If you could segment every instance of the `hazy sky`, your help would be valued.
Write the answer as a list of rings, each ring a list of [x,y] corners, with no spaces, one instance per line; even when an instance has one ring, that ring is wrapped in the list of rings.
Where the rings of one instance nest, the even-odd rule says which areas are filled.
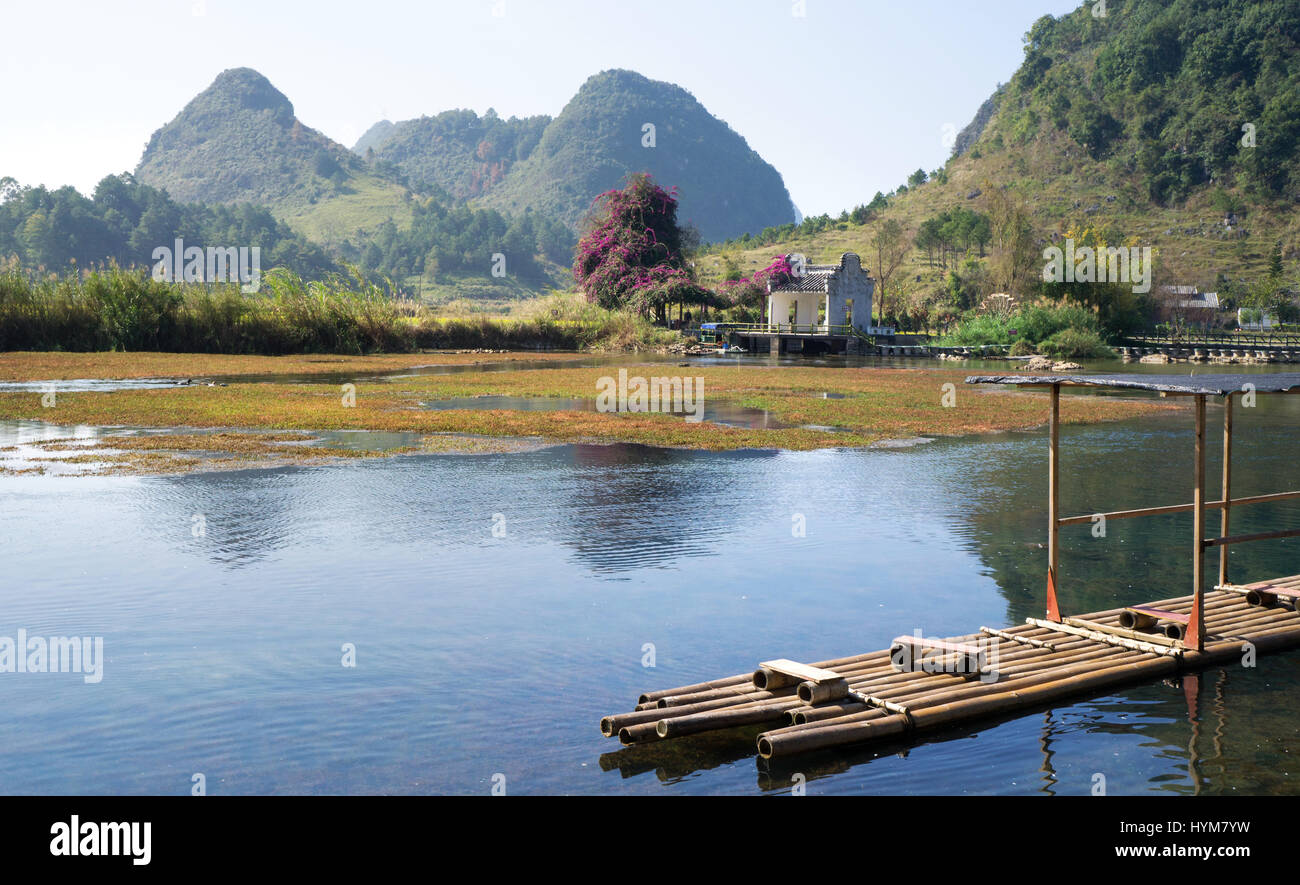
[[[226,68],[248,66],[261,72],[293,101],[298,119],[348,147],[378,119],[401,120],[454,108],[495,109],[502,117],[558,113],[587,77],[606,68],[629,68],[688,89],[781,172],[795,202],[805,214],[840,211],[896,187],[916,167],[937,168],[945,159],[944,126],[964,127],[984,99],[1019,67],[1024,33],[1041,14],[1059,15],[1081,4],[1064,0],[998,0],[994,3],[866,0],[467,0],[279,2],[275,0],[0,0],[0,172],[25,184],[72,185],[87,193],[103,175],[133,170],[149,137]]]

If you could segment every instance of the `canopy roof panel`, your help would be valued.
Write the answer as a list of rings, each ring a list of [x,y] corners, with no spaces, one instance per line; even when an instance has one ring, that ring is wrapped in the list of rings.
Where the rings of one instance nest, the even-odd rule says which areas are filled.
[[[1037,375],[1030,374],[978,375],[966,378],[967,384],[1009,384],[1023,386],[1037,386],[1052,385],[1127,389],[1180,394],[1223,395],[1242,393],[1249,384],[1256,393],[1277,393],[1300,390],[1300,373],[1259,373],[1255,374],[1207,374],[1187,375],[1153,374]]]

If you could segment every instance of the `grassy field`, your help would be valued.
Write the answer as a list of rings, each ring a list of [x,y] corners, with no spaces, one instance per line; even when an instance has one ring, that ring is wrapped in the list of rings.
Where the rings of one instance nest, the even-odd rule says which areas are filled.
[[[562,368],[508,372],[470,372],[355,383],[355,404],[348,405],[347,390],[335,381],[303,384],[233,383],[226,387],[199,387],[58,394],[52,407],[35,392],[0,393],[0,419],[38,420],[57,424],[165,428],[238,428],[242,430],[366,430],[422,434],[427,445],[461,451],[452,438],[528,439],[556,442],[631,443],[710,450],[761,449],[811,450],[820,448],[868,446],[885,439],[963,435],[1035,427],[1045,421],[1045,398],[1034,394],[967,387],[961,371],[925,370],[735,367],[693,367],[684,370],[659,364],[629,371],[647,376],[675,373],[702,378],[705,398],[767,411],[789,429],[750,429],[691,422],[666,414],[599,413],[592,411],[427,410],[419,404],[432,400],[489,395],[595,398],[599,379],[616,371],[608,368]],[[1066,423],[1112,421],[1181,407],[1161,401],[1089,396],[1066,396],[1062,413]],[[4,380],[33,379],[51,366],[45,354],[10,354],[0,364]],[[152,374],[188,374],[193,357],[156,354],[150,367]],[[335,374],[342,365],[373,370],[372,360],[305,364]],[[77,364],[73,374],[102,377],[113,370],[114,355],[99,372],[88,362]],[[247,371],[264,370],[263,358],[241,358]],[[943,403],[946,384],[954,385],[955,405]],[[838,428],[839,432],[803,428],[804,424]]]
[[[292,228],[314,242],[328,246],[336,246],[347,240],[357,241],[359,234],[372,233],[390,219],[400,228],[409,228],[412,217],[407,191],[399,185],[368,174],[358,174],[350,180],[348,191],[311,203],[287,203],[275,208],[275,213]]]

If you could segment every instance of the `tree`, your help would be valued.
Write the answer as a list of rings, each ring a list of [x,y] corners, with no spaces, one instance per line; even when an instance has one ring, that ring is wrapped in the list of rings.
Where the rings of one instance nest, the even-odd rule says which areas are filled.
[[[24,248],[26,261],[33,266],[53,266],[56,262],[52,227],[45,211],[37,211],[29,216],[18,233],[18,243]]]
[[[906,255],[911,250],[913,241],[899,221],[891,218],[882,222],[872,239],[872,245],[877,261],[877,275],[880,282],[879,303],[882,322],[886,314],[885,308],[887,288],[890,280]]]
[[[1267,274],[1256,282],[1250,289],[1247,299],[1250,306],[1266,311],[1279,320],[1285,320],[1291,313],[1291,293],[1284,283],[1284,270],[1281,253],[1281,243],[1274,245],[1270,255]]]
[[[1281,247],[1281,243],[1277,241],[1274,245],[1270,253],[1268,275],[1270,279],[1276,280],[1280,281],[1283,275],[1283,264]]]
[[[1030,210],[1023,200],[1010,191],[986,183],[984,189],[989,195],[987,200],[990,211],[990,239],[993,249],[990,265],[994,284],[999,290],[1021,298],[1042,281],[1038,268],[1039,253],[1035,245]]]
[[[20,195],[23,190],[15,178],[8,176],[0,177],[0,203],[6,202]]]
[[[596,207],[576,250],[573,274],[589,301],[609,309],[631,309],[665,322],[668,303],[708,303],[717,296],[696,284],[686,264],[682,246],[682,233],[676,222],[677,195],[657,186],[648,174],[631,175],[624,189],[607,191],[597,198]]]

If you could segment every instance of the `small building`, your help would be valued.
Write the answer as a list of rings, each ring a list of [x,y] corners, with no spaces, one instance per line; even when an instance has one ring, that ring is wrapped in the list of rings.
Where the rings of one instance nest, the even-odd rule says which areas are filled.
[[[856,253],[843,253],[839,265],[807,265],[800,256],[788,256],[795,273],[791,281],[778,287],[768,284],[767,315],[768,325],[779,331],[788,327],[792,331],[815,334],[845,333],[850,327],[866,334],[872,334],[871,321],[875,282]]]
[[[1220,303],[1217,293],[1200,293],[1196,287],[1177,286],[1169,288],[1177,300],[1177,308],[1184,310],[1202,310],[1219,311]]]
[[[1272,331],[1277,324],[1277,318],[1268,311],[1260,309],[1240,308],[1237,313],[1239,327],[1244,331]]]
[[[1205,329],[1224,324],[1228,320],[1222,314],[1219,296],[1215,293],[1201,293],[1197,286],[1172,285],[1160,287],[1160,312],[1164,321],[1176,321],[1193,325]]]

